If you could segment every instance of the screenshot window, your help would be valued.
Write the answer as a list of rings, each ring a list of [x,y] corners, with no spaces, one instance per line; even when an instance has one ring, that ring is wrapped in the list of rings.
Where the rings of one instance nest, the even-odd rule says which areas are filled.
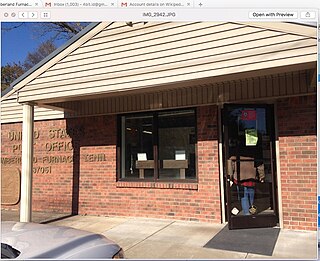
[[[107,0],[84,0],[72,1],[56,0],[12,1],[0,0],[1,47],[1,249],[3,258],[57,258],[61,259],[80,258],[189,259],[318,259],[319,192],[318,179],[318,84],[320,77],[318,67],[319,13],[317,1],[287,3],[273,2],[263,6],[250,1],[217,3],[212,1],[168,0],[143,0],[129,1]]]

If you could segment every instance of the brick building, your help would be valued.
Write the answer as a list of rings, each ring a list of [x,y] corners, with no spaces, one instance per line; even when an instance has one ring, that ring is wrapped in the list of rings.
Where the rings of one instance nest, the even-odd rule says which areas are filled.
[[[187,23],[134,23],[133,27],[118,23],[94,23],[20,78],[3,94],[1,104],[1,123],[2,208],[20,210],[21,220],[30,220],[30,210],[76,214],[119,216],[136,216],[190,220],[220,223],[228,222],[230,228],[278,226],[291,229],[317,230],[316,92],[317,28],[293,23]],[[245,215],[243,188],[235,185],[244,171],[245,162],[251,164],[256,172],[258,165],[263,167],[263,179],[251,182],[249,187],[254,191],[254,201],[248,198],[250,205],[256,206],[256,212]],[[229,167],[233,161],[237,169]]]

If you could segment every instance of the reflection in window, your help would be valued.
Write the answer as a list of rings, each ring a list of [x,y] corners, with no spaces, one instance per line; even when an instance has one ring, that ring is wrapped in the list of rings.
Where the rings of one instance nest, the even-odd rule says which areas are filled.
[[[133,178],[153,178],[154,170],[153,142],[153,120],[152,116],[142,116],[136,117],[123,117],[124,122],[123,123],[122,134],[123,134],[122,138],[124,141],[122,145],[122,153],[124,160],[124,169],[122,169],[122,177]]]
[[[195,146],[194,142],[195,132],[195,122],[194,111],[177,111],[173,112],[163,112],[158,114],[158,125],[159,129],[158,131],[159,149],[158,147],[160,164],[159,175],[160,179],[170,178],[171,179],[176,179],[195,178]]]
[[[253,193],[254,197],[251,199],[256,207],[255,214],[269,214],[274,212],[275,208],[272,187],[274,181],[273,172],[275,165],[272,152],[273,147],[272,140],[272,129],[270,124],[274,120],[268,115],[267,107],[251,107],[231,106],[227,108],[225,118],[225,138],[227,142],[226,153],[226,157],[230,176],[235,181],[242,179],[242,187],[233,186],[231,190],[230,204],[231,214],[236,215],[246,214],[243,210],[239,212],[243,207],[242,202],[239,198],[239,191],[245,187],[254,187]],[[256,168],[256,177],[247,175],[252,168]],[[262,171],[264,175],[263,182],[259,181],[259,173]]]
[[[195,157],[196,129],[195,110],[178,110],[174,111],[158,112],[146,114],[139,114],[127,116],[122,116],[121,121],[121,178],[132,179],[150,179],[154,180],[159,179],[196,179]]]

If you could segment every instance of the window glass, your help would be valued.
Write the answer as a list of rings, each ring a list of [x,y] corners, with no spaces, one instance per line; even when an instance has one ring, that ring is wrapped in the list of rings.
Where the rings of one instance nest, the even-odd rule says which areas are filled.
[[[196,122],[194,110],[178,110],[176,111],[157,112],[146,114],[140,114],[125,116],[121,117],[121,178],[132,179],[151,179],[153,180],[162,179],[196,179],[195,155],[196,133]],[[156,170],[155,166],[159,167]]]
[[[126,117],[123,125],[122,126],[122,137],[123,141],[122,146],[122,156],[124,162],[122,172],[122,177],[129,178],[153,178],[154,174],[154,166],[153,143],[153,116],[133,116],[131,117]]]
[[[158,136],[159,144],[158,148],[160,165],[159,163],[159,179],[176,179],[195,178],[195,146],[194,142],[195,138],[195,118],[194,111],[176,111],[172,112],[161,112],[158,116]]]
[[[272,122],[265,107],[251,107],[231,106],[226,109],[225,138],[227,142],[226,153],[228,174],[230,177],[230,196],[229,209],[232,216],[273,214],[275,210],[275,204],[272,191],[273,175],[272,169],[275,163],[272,157],[272,132],[268,122]]]

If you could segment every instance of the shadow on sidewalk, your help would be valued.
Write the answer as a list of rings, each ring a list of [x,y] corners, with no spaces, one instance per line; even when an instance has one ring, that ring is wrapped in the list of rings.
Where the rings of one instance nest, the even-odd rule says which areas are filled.
[[[67,215],[59,217],[44,221],[40,222],[42,224],[49,224],[49,223],[58,221],[66,219],[70,217],[74,216],[76,215],[70,214],[68,215]]]
[[[73,216],[72,214],[68,213],[59,213],[41,212],[37,212],[33,211],[32,214],[32,222],[45,224],[65,219]],[[19,210],[1,210],[1,221],[14,221],[19,222],[20,218],[20,215]]]

